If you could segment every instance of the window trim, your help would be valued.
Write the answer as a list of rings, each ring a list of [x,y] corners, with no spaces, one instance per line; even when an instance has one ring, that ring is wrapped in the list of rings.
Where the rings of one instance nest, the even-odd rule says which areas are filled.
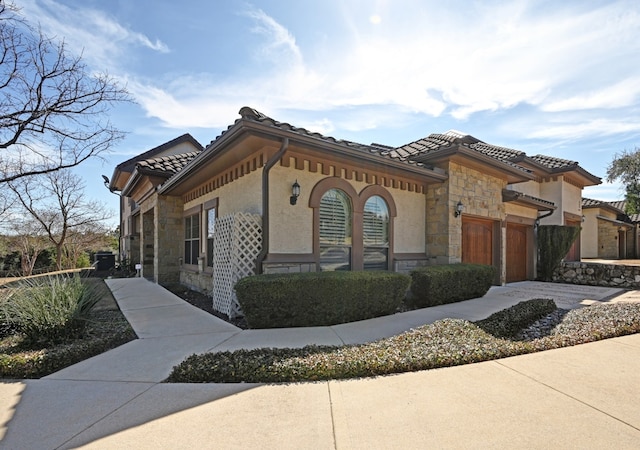
[[[205,246],[205,271],[213,271],[213,261],[209,261],[209,251],[208,247],[209,243],[208,230],[208,211],[211,209],[215,209],[215,215],[216,223],[219,216],[218,213],[219,198],[215,198],[204,203],[203,206],[203,212],[204,226],[203,230]]]
[[[350,183],[340,177],[328,177],[319,181],[313,188],[310,194],[309,205],[313,210],[313,255],[316,266],[316,270],[320,271],[320,246],[319,225],[320,221],[319,212],[320,202],[325,193],[331,189],[340,189],[350,198],[352,205],[352,236],[351,259],[351,271],[364,270],[363,219],[364,205],[369,198],[376,195],[381,197],[387,204],[389,211],[389,235],[388,270],[392,270],[393,258],[393,249],[394,219],[398,213],[392,196],[385,188],[379,185],[368,185],[358,193]]]
[[[183,267],[191,269],[197,269],[198,265],[197,258],[199,258],[202,252],[202,209],[200,205],[183,211],[182,225],[183,223],[183,245],[182,249],[183,253],[182,260],[183,258]],[[184,254],[186,242],[186,219],[195,215],[198,214],[198,224],[199,228],[198,245],[198,253],[195,264],[188,263],[184,258]]]

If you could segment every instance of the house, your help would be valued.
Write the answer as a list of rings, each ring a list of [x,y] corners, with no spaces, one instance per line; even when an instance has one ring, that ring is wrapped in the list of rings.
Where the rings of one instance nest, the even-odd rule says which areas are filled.
[[[209,292],[213,289],[215,306],[218,286],[225,286],[227,297],[238,274],[332,270],[390,270],[406,272],[420,265],[471,262],[490,264],[497,268],[496,284],[536,278],[535,228],[539,224],[580,225],[582,218],[582,188],[600,183],[600,179],[584,170],[575,162],[541,155],[529,156],[523,152],[486,143],[456,130],[429,136],[396,148],[376,143],[367,145],[328,137],[275,120],[251,108],[242,107],[239,118],[204,149],[187,134],[116,166],[109,187],[121,195],[123,249],[130,261],[142,264],[142,275],[160,283],[179,282]],[[580,245],[572,251],[579,259]]]
[[[639,235],[640,229],[640,214],[629,215],[625,213],[625,201],[609,202],[586,198],[582,198],[583,211],[582,238],[582,258],[612,259],[631,259],[638,258],[640,241]]]

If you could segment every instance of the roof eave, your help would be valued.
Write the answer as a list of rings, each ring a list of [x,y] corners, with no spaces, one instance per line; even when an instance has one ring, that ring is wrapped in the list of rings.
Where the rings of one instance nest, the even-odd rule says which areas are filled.
[[[510,180],[510,182],[527,181],[535,179],[535,175],[531,172],[525,169],[519,169],[499,160],[481,153],[477,151],[461,145],[453,145],[418,157],[412,158],[414,161],[426,163],[445,159],[457,154],[461,154],[474,160],[494,167],[499,171],[505,172],[510,175],[515,176],[515,180]]]
[[[557,206],[551,202],[533,197],[517,191],[506,189],[502,189],[502,198],[505,203],[512,203],[535,208],[539,211],[556,211]]]
[[[290,144],[295,143],[311,147],[320,151],[333,150],[354,159],[364,160],[391,167],[404,171],[413,173],[423,177],[427,176],[434,182],[440,182],[447,179],[448,175],[427,167],[421,167],[405,162],[395,161],[391,158],[377,157],[357,150],[351,149],[337,142],[333,142],[313,136],[305,135],[289,130],[284,130],[278,127],[243,118],[237,121],[178,173],[168,179],[159,189],[159,193],[167,193],[181,182],[185,178],[222,153],[230,146],[233,141],[246,134],[262,136],[266,139],[279,143],[285,138],[289,138]]]

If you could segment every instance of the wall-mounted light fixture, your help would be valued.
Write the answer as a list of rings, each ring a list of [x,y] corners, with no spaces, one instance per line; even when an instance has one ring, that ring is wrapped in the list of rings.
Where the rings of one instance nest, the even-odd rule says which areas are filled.
[[[585,214],[584,216],[583,214],[581,219],[582,221],[583,224],[585,222],[586,218]]]
[[[292,205],[296,205],[298,197],[299,197],[300,193],[300,186],[297,180],[296,180],[292,186],[292,194],[290,198],[290,204]]]
[[[462,203],[461,200],[459,200],[455,208],[454,215],[455,217],[459,217],[462,213],[464,211],[465,207]]]

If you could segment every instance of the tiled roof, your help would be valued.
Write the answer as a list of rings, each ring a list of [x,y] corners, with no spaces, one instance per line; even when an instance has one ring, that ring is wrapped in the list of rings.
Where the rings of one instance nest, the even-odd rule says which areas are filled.
[[[487,155],[495,158],[502,161],[512,161],[519,158],[526,156],[524,152],[508,148],[487,144],[483,142],[479,142],[479,143],[471,145],[470,147]]]
[[[598,200],[586,198],[582,198],[582,208],[590,208],[597,207],[601,206],[604,202]]]
[[[531,173],[531,171],[512,162],[516,157],[524,156],[524,152],[497,146],[487,144],[472,136],[454,130],[450,130],[442,134],[432,134],[424,138],[397,148],[392,153],[397,157],[404,160],[411,160],[435,154],[442,150],[450,148],[454,145],[461,145],[525,173]]]
[[[147,173],[153,173],[159,175],[168,177],[180,171],[184,167],[200,153],[200,151],[195,151],[186,153],[155,158],[139,161],[137,165],[139,171]]]
[[[621,201],[607,202],[609,204],[615,208],[621,210],[621,211],[625,211],[626,207],[626,201],[622,200]]]
[[[339,139],[329,136],[325,136],[319,133],[310,131],[304,128],[294,126],[285,122],[279,122],[260,112],[250,107],[243,107],[239,112],[242,119],[250,120],[274,127],[282,130],[294,132],[301,135],[322,140],[326,142],[332,143],[343,146],[350,149],[360,151],[364,153],[376,155],[388,159],[405,161],[415,166],[426,167],[422,164],[407,160],[400,155],[396,153],[394,148],[389,146],[373,143],[369,145],[346,140]],[[214,143],[233,127],[232,124],[211,142],[210,146]],[[236,123],[241,119],[237,119]]]
[[[536,156],[529,157],[536,162],[552,170],[556,170],[561,169],[561,170],[574,168],[578,166],[578,162],[542,155],[534,155]]]
[[[119,164],[118,166],[121,170],[132,171],[136,164],[142,160],[149,159],[167,149],[185,142],[190,142],[195,147],[201,151],[203,148],[201,144],[192,137],[188,132],[178,137],[151,149],[130,159]]]
[[[542,155],[528,157],[523,151],[488,144],[472,136],[456,130],[452,130],[439,134],[433,134],[402,146],[393,148],[389,146],[375,143],[369,145],[338,139],[291,125],[287,123],[277,121],[262,113],[250,107],[245,106],[238,111],[242,118],[235,121],[249,120],[275,127],[282,130],[294,132],[306,136],[347,147],[347,148],[414,165],[428,167],[428,156],[444,149],[448,149],[455,145],[461,145],[509,166],[514,169],[530,174],[533,172],[517,164],[524,159],[528,159],[544,167],[550,171],[563,171],[579,168],[578,162]],[[211,146],[236,124],[230,126],[210,143]],[[585,172],[589,176],[596,178],[592,175]]]

